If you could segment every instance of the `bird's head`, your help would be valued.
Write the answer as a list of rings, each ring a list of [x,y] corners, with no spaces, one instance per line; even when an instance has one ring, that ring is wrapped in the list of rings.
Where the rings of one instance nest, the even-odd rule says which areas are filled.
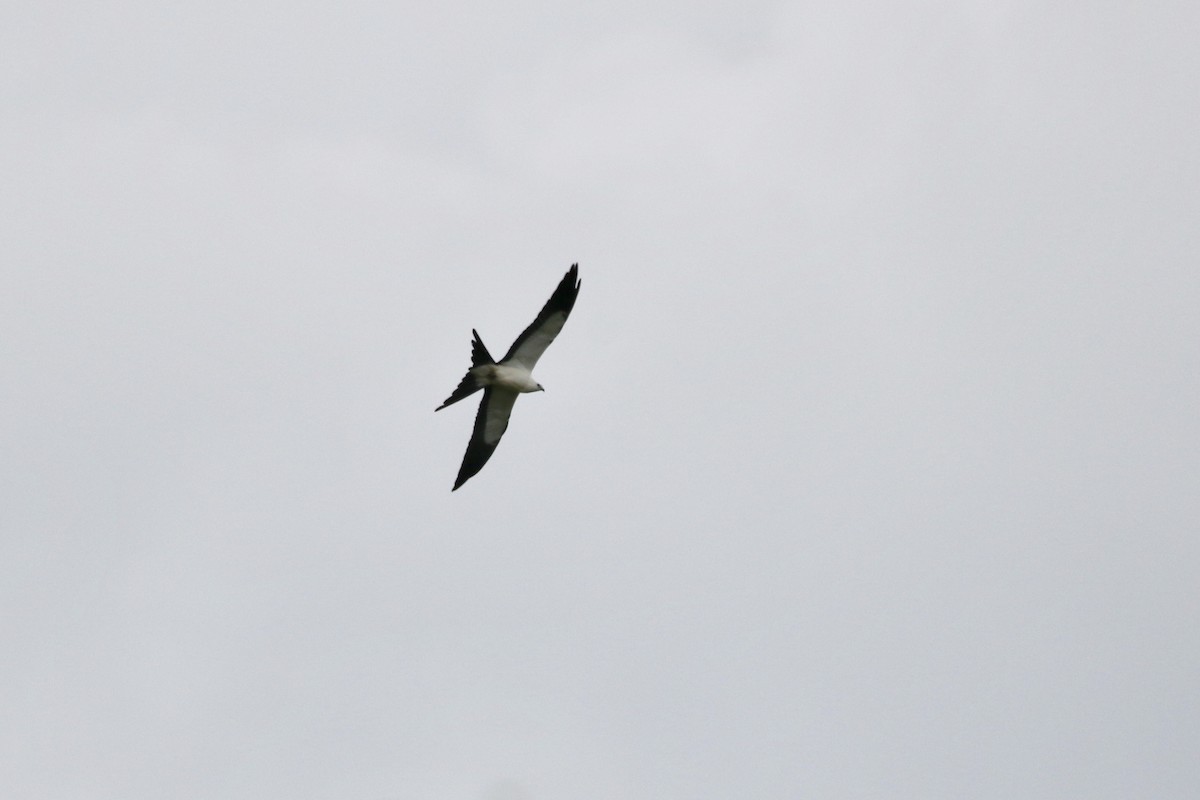
[[[544,387],[540,384],[537,384],[537,390],[540,391],[544,392],[545,391]]]

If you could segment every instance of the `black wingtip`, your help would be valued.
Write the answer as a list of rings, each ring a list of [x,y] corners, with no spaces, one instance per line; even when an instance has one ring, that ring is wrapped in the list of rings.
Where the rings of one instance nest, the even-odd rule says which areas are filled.
[[[581,284],[578,274],[578,263],[574,263],[567,271],[544,308],[542,314],[553,311],[561,312],[569,314],[573,307]]]

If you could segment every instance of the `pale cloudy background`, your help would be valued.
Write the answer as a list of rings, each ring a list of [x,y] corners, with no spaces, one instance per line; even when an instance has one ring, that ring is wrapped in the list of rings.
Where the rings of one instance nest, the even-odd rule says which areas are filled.
[[[594,3],[25,2],[0,14],[0,793],[11,798],[287,800],[771,800],[786,798],[1194,798],[1200,790],[1200,268],[1200,12],[1193,2]],[[432,414],[468,365],[470,328],[502,353],[575,260],[584,280],[575,314],[537,372],[548,392],[522,399],[494,460],[458,493],[449,491],[473,422],[474,402]]]

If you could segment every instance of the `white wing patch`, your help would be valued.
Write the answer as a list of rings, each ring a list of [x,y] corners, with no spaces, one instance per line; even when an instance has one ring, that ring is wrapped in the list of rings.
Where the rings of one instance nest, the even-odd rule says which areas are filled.
[[[489,445],[494,445],[499,442],[507,428],[512,409],[519,393],[503,389],[493,388],[486,414],[485,425],[483,431],[483,441]]]
[[[522,341],[507,363],[514,361],[518,362],[531,372],[541,356],[562,330],[568,315],[562,312],[557,312],[548,317]]]

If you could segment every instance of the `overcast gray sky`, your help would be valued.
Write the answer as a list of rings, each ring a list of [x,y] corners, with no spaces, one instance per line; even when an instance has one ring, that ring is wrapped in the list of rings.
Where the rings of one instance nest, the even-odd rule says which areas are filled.
[[[8,4],[0,25],[0,790],[5,797],[119,800],[768,800],[800,798],[1195,798],[1200,784],[1200,414],[1200,145],[1200,12],[1193,2],[603,2],[563,9],[561,3],[25,2]],[[474,420],[474,401],[432,414],[468,367],[470,328],[503,353],[576,260],[584,283],[570,323],[537,367],[547,393],[522,397],[496,456],[462,491],[449,493]]]

